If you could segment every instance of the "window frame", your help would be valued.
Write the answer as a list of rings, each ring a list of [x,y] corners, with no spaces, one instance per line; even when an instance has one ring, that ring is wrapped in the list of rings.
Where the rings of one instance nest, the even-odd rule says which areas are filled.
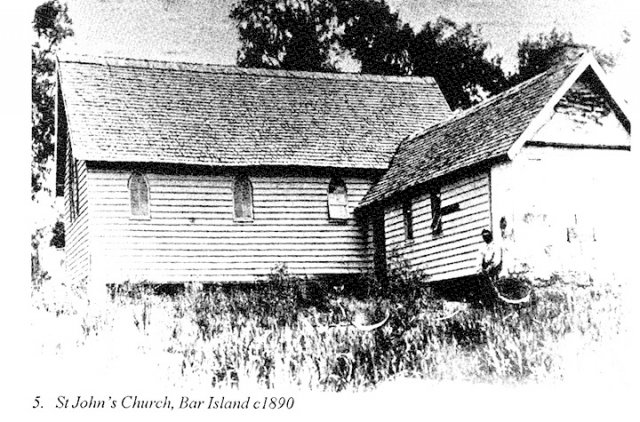
[[[141,172],[135,171],[131,173],[129,178],[127,187],[129,192],[129,205],[130,219],[137,220],[147,220],[151,219],[151,209],[150,205],[151,201],[150,194],[150,184],[148,178]],[[134,214],[134,206],[132,184],[134,177],[138,177],[144,185],[146,192],[146,214]]]
[[[233,216],[233,221],[240,223],[252,223],[254,220],[253,189],[253,185],[249,176],[245,173],[240,173],[234,177],[232,188],[232,194],[233,206],[232,210]],[[236,212],[237,194],[237,190],[241,187],[239,183],[246,183],[246,190],[248,193],[248,202],[249,216],[238,216]]]
[[[413,214],[413,202],[412,198],[405,198],[402,202],[402,209],[404,232],[405,236],[405,240],[411,242],[414,240],[415,236]]]
[[[431,228],[433,236],[438,236],[442,234],[443,228],[442,219],[443,215],[442,210],[442,205],[441,192],[439,188],[430,191],[431,220]]]
[[[349,218],[349,201],[348,188],[346,182],[341,178],[337,176],[331,176],[327,189],[327,211],[328,217],[331,222],[342,223],[346,222]],[[339,203],[337,200],[338,195],[334,194],[335,189],[340,187],[344,189],[344,203]],[[332,210],[343,206],[344,213],[343,216],[337,215],[333,215]]]

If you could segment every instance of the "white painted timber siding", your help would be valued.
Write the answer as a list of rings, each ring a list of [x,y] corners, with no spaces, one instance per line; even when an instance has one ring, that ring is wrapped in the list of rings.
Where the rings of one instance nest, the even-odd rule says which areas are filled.
[[[84,279],[89,275],[90,269],[89,229],[88,178],[87,166],[85,161],[77,161],[77,189],[79,201],[79,213],[75,219],[71,222],[71,202],[70,198],[71,190],[76,188],[70,184],[70,167],[73,163],[73,158],[70,153],[70,148],[67,148],[67,168],[65,174],[64,205],[65,213],[65,241],[66,245],[65,250],[66,257],[65,262],[67,273],[72,281],[76,282]]]
[[[495,167],[492,172],[493,223],[496,228],[503,216],[507,224],[506,230],[500,234],[505,250],[505,271],[526,272],[535,277],[547,279],[554,273],[561,275],[578,274],[588,278],[607,277],[623,272],[626,265],[633,261],[627,255],[632,244],[632,228],[637,218],[638,209],[632,207],[630,192],[638,191],[638,181],[631,178],[630,151],[621,150],[581,149],[525,146],[514,161]]]
[[[604,146],[609,147],[630,146],[630,135],[612,108],[611,101],[592,85],[593,83],[581,79],[576,82],[554,108],[554,112],[550,119],[531,137],[530,141],[535,142],[549,144],[593,146],[591,147]]]
[[[385,227],[387,246],[388,265],[394,265],[394,260],[404,260],[415,269],[423,271],[430,281],[445,280],[477,273],[480,267],[479,252],[482,242],[480,234],[483,228],[489,228],[491,223],[490,211],[489,173],[484,172],[471,177],[466,177],[441,187],[441,208],[458,203],[459,210],[442,217],[442,233],[433,236],[431,225],[430,193],[426,191],[416,196],[412,201],[414,236],[413,240],[406,240],[401,203],[395,204],[385,210]]]
[[[93,278],[108,283],[128,280],[161,283],[197,281],[208,282],[253,281],[268,274],[277,264],[285,263],[292,273],[309,275],[358,273],[369,267],[371,258],[366,248],[366,233],[360,229],[353,217],[353,210],[370,187],[370,180],[343,176],[348,191],[349,219],[344,222],[331,222],[328,217],[327,196],[329,177],[316,177],[288,174],[277,176],[249,176],[253,187],[253,222],[233,222],[233,175],[174,175],[155,173],[144,173],[149,183],[150,219],[132,219],[127,185],[131,171],[89,169],[89,182],[92,207],[91,220],[94,258],[92,262]]]
[[[585,121],[576,121],[577,118],[566,113],[555,112],[550,120],[539,130],[533,135],[531,141],[543,143],[550,143],[567,145],[602,146],[616,147],[617,146],[630,146],[630,134],[627,133],[623,126],[613,113],[600,117],[599,123],[594,122],[586,117],[580,116]]]

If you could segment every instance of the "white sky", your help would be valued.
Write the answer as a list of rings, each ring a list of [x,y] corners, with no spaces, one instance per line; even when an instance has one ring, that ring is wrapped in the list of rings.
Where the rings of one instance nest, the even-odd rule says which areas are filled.
[[[239,44],[235,27],[228,16],[233,0],[67,0],[76,36],[65,42],[64,50],[101,55],[115,55],[129,57],[172,59],[230,64],[234,64]],[[622,30],[631,31],[633,18],[632,1],[626,0],[388,0],[393,9],[398,10],[402,19],[418,29],[426,22],[442,15],[460,23],[468,22],[481,25],[484,39],[492,44],[492,52],[503,56],[505,67],[510,70],[516,63],[517,42],[530,34],[548,32],[555,27],[562,31],[571,31],[576,41],[592,44],[606,51],[617,54],[626,46],[622,42]]]

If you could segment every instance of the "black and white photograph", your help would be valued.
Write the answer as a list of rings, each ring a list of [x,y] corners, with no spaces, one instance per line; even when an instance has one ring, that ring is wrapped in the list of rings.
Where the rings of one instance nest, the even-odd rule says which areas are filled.
[[[4,157],[32,182],[19,190],[25,206],[14,211],[26,225],[15,260],[30,261],[30,271],[9,277],[25,291],[24,317],[6,321],[27,340],[14,342],[24,359],[13,372],[22,377],[20,413],[33,420],[135,419],[186,420],[282,420],[414,418],[440,420],[632,419],[636,339],[637,228],[640,181],[631,125],[637,83],[631,35],[635,18],[633,2],[590,0],[36,0],[22,13],[28,41],[18,49],[31,51],[31,110],[22,91],[19,102],[4,105],[17,115],[31,117],[31,148]],[[22,119],[11,142],[25,146],[29,121]]]

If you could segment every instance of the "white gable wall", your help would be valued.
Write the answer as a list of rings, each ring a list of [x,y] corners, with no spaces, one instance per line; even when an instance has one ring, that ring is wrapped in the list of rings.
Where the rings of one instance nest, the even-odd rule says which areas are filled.
[[[565,113],[555,112],[550,121],[534,134],[530,141],[544,143],[552,143],[571,146],[572,145],[595,146],[630,146],[630,137],[622,125],[613,112],[601,117],[597,122],[582,115],[570,115]]]
[[[610,100],[600,95],[596,87],[591,87],[592,83],[580,78],[554,108],[554,112],[551,118],[531,137],[530,141],[548,144],[596,146],[610,147],[615,146],[630,146],[630,136],[626,131],[616,115],[611,108]]]
[[[582,104],[575,94],[578,88],[584,91],[586,86],[579,81],[569,92],[575,102],[572,106],[565,96],[548,122],[537,131],[512,162],[502,164],[492,169],[492,218],[497,238],[502,240],[505,247],[505,271],[521,272],[526,270],[535,277],[548,279],[554,272],[567,277],[573,275],[585,279],[611,279],[612,275],[623,274],[630,260],[624,254],[631,242],[629,227],[637,210],[633,210],[629,201],[634,185],[631,172],[630,136],[613,112]],[[506,230],[500,231],[500,222],[503,217],[507,224]]]

